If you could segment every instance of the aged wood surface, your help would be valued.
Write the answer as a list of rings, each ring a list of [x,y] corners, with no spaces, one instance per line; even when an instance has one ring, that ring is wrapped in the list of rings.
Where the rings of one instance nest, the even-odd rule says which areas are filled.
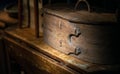
[[[22,23],[23,25],[22,25],[23,27],[38,28],[38,26],[37,27],[35,26],[35,22],[36,22],[36,24],[39,24],[39,30],[40,30],[40,32],[42,32],[42,16],[41,16],[43,12],[42,12],[42,1],[39,0],[38,3],[34,4],[34,2],[35,0],[23,0],[23,1],[21,0],[22,1],[22,7],[21,8],[22,8],[21,10],[22,10],[22,12],[18,11],[23,14],[21,16],[22,16],[22,19],[21,20],[22,20]],[[36,6],[36,4],[38,4],[39,7]],[[38,14],[39,11],[39,15],[38,16],[36,16]],[[24,8],[22,8],[23,6]],[[38,17],[39,19],[37,19]],[[36,18],[37,20],[35,20]],[[37,11],[34,10],[37,10]],[[36,32],[36,29],[35,32]],[[36,12],[37,12],[37,13]],[[36,21],[37,21],[37,22]],[[21,23],[21,22],[20,22]]]
[[[3,74],[10,74],[11,73],[11,69],[9,64],[10,60],[9,62],[8,54],[5,48],[5,45],[3,40],[4,34],[4,30],[0,29],[0,73]]]
[[[120,56],[119,45],[119,34],[118,36],[119,30],[119,23],[117,22],[117,18],[115,15],[115,13],[107,12],[108,13],[103,12],[99,12],[91,11],[93,12],[82,10],[74,10],[69,8],[56,5],[57,6],[52,5],[54,6],[51,6],[44,8],[44,18],[43,33],[45,42],[51,46],[52,47],[62,52],[76,57],[80,59],[81,60],[87,61],[92,63],[103,64],[120,64],[120,60],[119,57],[117,58],[115,57],[119,56]],[[87,0],[83,0],[85,1]]]
[[[17,61],[21,64],[23,62],[24,62],[28,61],[28,63],[32,63],[30,64],[36,67],[41,70],[43,70],[47,72],[49,72],[45,74],[51,73],[49,74],[62,74],[60,73],[67,74],[79,74],[77,72],[73,71],[73,70],[68,68],[56,61],[55,61],[52,59],[40,53],[39,53],[33,49],[29,50],[31,49],[24,46],[22,46],[18,43],[13,40],[12,40],[9,38],[4,38],[6,39],[6,43],[9,44],[5,46],[9,47],[6,49],[9,49],[9,54],[13,55],[14,56],[16,60],[19,60]],[[20,62],[21,60],[22,62]],[[30,70],[29,72],[31,72]]]
[[[68,21],[70,20],[65,20],[59,17],[49,14],[44,14],[44,26],[43,33],[45,42],[54,48],[64,53],[72,55],[80,59],[94,63],[105,64],[116,64],[120,63],[120,59],[114,57],[119,56],[119,43],[118,45],[119,39],[119,34],[118,36],[119,30],[119,24],[114,23],[114,24],[109,22],[105,24],[106,23],[100,23],[99,25],[95,25],[90,23],[90,24],[75,23]],[[56,21],[51,21],[54,20]]]
[[[22,45],[26,46],[30,48],[33,48],[43,54],[49,57],[62,63],[68,67],[80,72],[82,71],[85,72],[90,72],[90,73],[95,71],[110,70],[115,70],[120,69],[120,66],[118,65],[102,65],[94,64],[79,60],[71,56],[69,56],[58,51],[52,48],[46,44],[45,44],[43,40],[42,35],[40,35],[40,38],[36,38],[34,32],[33,34],[33,30],[31,29],[21,29],[23,30],[19,29],[15,29],[17,30],[6,31],[6,35],[7,37],[11,37],[12,38],[18,42]]]

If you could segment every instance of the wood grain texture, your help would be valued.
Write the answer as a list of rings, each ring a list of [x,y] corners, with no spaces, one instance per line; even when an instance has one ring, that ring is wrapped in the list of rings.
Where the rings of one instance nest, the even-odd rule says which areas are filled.
[[[100,13],[84,11],[80,10],[80,11],[73,10],[69,8],[70,9],[63,7],[63,10],[61,6],[58,7],[58,8],[54,6],[52,9],[52,7],[48,7],[44,12],[44,25],[43,29],[44,41],[49,45],[57,50],[58,50],[66,54],[68,54],[78,58],[81,60],[87,61],[92,63],[101,64],[120,64],[120,61],[119,56],[117,59],[116,57],[120,55],[119,46],[119,41],[120,41],[118,33],[119,33],[119,24],[116,19],[115,14],[107,13]]]
[[[34,67],[32,68],[33,67],[28,68],[29,69],[31,68],[32,71],[32,69],[36,68],[37,69],[33,72],[32,73],[38,74],[39,72],[40,74],[42,69],[43,73],[42,74],[62,74],[60,73],[65,74],[80,74],[78,73],[73,70],[69,68],[64,65],[63,65],[56,61],[40,53],[39,53],[33,49],[32,49],[22,46],[18,43],[8,38],[6,38],[6,43],[9,45],[6,45],[9,52],[9,54],[11,54],[17,61],[20,65],[25,66],[22,68],[27,67],[28,63],[29,64],[31,64],[29,65]],[[31,73],[31,72],[31,71],[27,71],[27,73]],[[27,64],[25,64],[26,62]]]

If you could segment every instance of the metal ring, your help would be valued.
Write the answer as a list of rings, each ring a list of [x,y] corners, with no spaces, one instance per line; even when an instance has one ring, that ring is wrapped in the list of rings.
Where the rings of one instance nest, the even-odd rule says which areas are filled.
[[[75,5],[74,9],[76,10],[76,9],[80,2],[85,2],[88,8],[89,13],[90,11],[90,7],[89,3],[85,0],[78,0],[76,4]]]

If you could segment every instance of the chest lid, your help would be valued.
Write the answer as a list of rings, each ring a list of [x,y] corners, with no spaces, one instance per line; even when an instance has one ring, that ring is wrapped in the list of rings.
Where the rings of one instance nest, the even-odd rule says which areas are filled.
[[[88,8],[88,10],[76,10],[74,7],[65,5],[53,4],[55,5],[45,7],[44,9],[44,13],[59,17],[66,20],[73,22],[80,23],[96,24],[107,23],[117,23],[117,19],[118,21],[116,13],[110,12],[111,13],[107,12],[103,12],[95,11],[91,11],[91,10],[90,6],[86,3],[86,4]]]

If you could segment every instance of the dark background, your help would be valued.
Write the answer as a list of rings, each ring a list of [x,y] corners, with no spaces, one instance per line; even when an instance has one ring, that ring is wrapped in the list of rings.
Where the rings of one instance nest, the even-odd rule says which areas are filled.
[[[86,0],[90,3],[90,5],[102,7],[111,9],[109,8],[120,8],[120,0]],[[13,3],[15,3],[19,0],[0,0],[0,11],[2,9],[7,5]],[[70,3],[74,3],[75,4],[77,0],[51,0],[53,4],[54,3],[59,2],[64,2],[69,1]],[[44,5],[47,1],[48,3],[48,0],[43,0]]]
[[[7,6],[8,4],[17,3],[17,0],[0,0],[0,10],[4,9],[6,5]]]

